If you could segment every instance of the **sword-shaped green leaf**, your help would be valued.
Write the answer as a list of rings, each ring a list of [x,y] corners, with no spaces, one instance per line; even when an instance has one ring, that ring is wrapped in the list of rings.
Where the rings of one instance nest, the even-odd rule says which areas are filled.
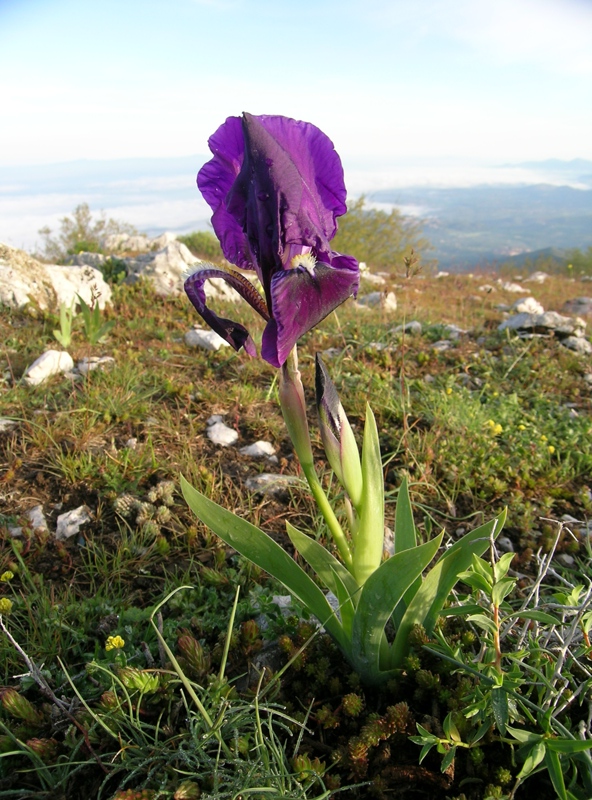
[[[388,676],[388,672],[384,672],[385,665],[381,663],[381,652],[384,653],[384,628],[393,610],[409,587],[421,574],[436,554],[442,539],[441,535],[422,545],[398,553],[382,563],[368,578],[363,586],[355,613],[352,632],[352,656],[356,668],[365,679],[376,682]]]
[[[351,635],[351,630],[355,608],[357,604],[360,588],[351,574],[343,564],[313,538],[297,530],[294,526],[287,522],[286,526],[288,535],[293,545],[298,552],[312,568],[326,586],[337,598],[339,603],[342,621],[345,632]]]
[[[181,486],[184,498],[195,515],[225,542],[279,581],[301,602],[311,611],[345,652],[349,650],[342,626],[321,590],[296,562],[270,537],[258,528],[215,503],[197,491],[181,475]]]
[[[395,554],[417,546],[417,534],[414,521],[406,475],[401,482],[397,499],[395,516],[394,549]],[[395,628],[399,626],[408,605],[421,585],[421,576],[419,576],[409,588],[394,610],[392,615]]]

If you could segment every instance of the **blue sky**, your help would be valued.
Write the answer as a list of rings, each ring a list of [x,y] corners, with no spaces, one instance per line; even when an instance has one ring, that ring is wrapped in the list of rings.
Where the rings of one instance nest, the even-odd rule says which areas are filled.
[[[124,158],[136,156],[175,156],[207,152],[207,138],[226,117],[247,110],[253,113],[280,113],[313,122],[331,136],[344,161],[376,163],[452,158],[494,163],[551,158],[592,158],[592,4],[591,0],[251,0],[0,0],[0,165],[46,163],[85,158]]]

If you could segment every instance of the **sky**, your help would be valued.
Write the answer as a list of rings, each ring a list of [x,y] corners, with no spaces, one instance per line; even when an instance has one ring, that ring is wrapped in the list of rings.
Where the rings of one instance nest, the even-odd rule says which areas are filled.
[[[443,158],[495,164],[551,158],[592,158],[592,0],[259,0],[0,0],[0,166],[51,163],[86,158],[168,157],[207,153],[207,138],[227,116],[242,113],[278,113],[315,123],[331,137],[345,162],[373,165],[407,160],[409,164]]]

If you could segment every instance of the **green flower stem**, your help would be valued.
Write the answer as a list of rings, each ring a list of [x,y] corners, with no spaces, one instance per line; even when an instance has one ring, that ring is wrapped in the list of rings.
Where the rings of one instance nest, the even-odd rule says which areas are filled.
[[[344,563],[351,572],[353,562],[351,551],[345,535],[326,496],[315,470],[306,412],[306,405],[300,372],[298,368],[297,351],[295,346],[281,369],[279,385],[279,395],[281,408],[288,431],[301,466],[317,505],[323,516],[334,540]]]

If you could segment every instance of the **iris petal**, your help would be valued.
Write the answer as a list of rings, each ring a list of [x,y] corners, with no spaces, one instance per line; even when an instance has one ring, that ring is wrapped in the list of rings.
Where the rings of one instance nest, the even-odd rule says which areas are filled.
[[[234,270],[218,268],[210,264],[199,268],[186,279],[184,286],[187,295],[197,311],[210,327],[237,350],[243,347],[248,354],[252,356],[256,355],[256,348],[246,328],[238,323],[219,316],[207,306],[204,285],[207,280],[213,278],[221,278],[234,288],[265,320],[269,319],[266,307],[261,297],[249,281]]]
[[[272,317],[265,329],[262,340],[262,357],[277,368],[283,364],[292,348],[300,337],[323,319],[350,296],[357,292],[359,276],[357,270],[346,267],[334,267],[319,261],[312,273],[303,267],[275,273],[271,284],[272,306]],[[350,257],[337,257],[346,260]]]
[[[249,251],[246,238],[241,225],[227,209],[226,198],[240,172],[244,156],[244,138],[241,119],[237,117],[229,117],[207,141],[214,157],[202,167],[197,176],[197,185],[204,198],[213,210],[212,225],[221,245],[224,255],[229,262],[241,268],[248,269],[254,268]]]
[[[346,193],[341,162],[330,139],[312,124],[280,116],[244,114],[242,118],[230,116],[208,141],[214,158],[199,171],[198,185],[213,211],[212,223],[227,260],[242,268],[255,269],[263,287],[267,309],[262,315],[268,320],[262,343],[262,357],[275,366],[281,366],[297,339],[358,290],[358,265],[355,258],[332,252],[329,243],[337,229],[336,218],[346,212]],[[206,305],[202,277],[189,283],[188,293],[197,309],[209,324],[237,349],[242,345],[251,353],[254,346],[245,328],[215,315]],[[297,254],[309,254],[311,266],[293,260]],[[234,286],[245,297],[245,286]],[[261,313],[259,296],[255,307]]]

